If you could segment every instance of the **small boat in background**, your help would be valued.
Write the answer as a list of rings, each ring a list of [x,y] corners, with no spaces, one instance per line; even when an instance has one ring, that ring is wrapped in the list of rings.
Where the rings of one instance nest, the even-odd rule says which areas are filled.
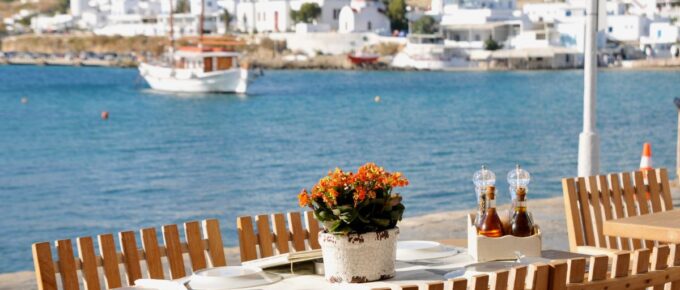
[[[376,63],[378,59],[380,56],[377,54],[364,52],[362,51],[356,51],[353,53],[348,54],[348,58],[352,64],[359,65]]]

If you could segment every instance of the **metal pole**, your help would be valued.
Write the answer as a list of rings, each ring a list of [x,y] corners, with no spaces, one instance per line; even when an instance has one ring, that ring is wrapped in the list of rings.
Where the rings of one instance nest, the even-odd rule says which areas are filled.
[[[676,149],[676,173],[678,180],[679,183],[680,181],[680,98],[675,97],[674,101],[674,105],[675,104],[678,110],[678,125]]]
[[[584,86],[583,132],[579,136],[578,169],[578,176],[591,176],[599,173],[599,138],[596,131],[596,104],[597,82],[597,32],[598,0],[588,0],[589,8],[587,12],[585,41]]]

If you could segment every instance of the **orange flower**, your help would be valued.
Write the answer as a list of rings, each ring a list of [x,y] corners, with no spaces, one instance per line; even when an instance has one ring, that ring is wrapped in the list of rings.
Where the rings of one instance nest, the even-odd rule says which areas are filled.
[[[304,189],[299,193],[298,197],[299,201],[299,206],[301,207],[310,206],[311,204],[310,197],[306,189]]]

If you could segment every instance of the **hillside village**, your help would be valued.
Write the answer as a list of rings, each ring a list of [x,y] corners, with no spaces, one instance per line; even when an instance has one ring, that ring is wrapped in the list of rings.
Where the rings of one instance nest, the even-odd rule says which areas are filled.
[[[419,69],[491,68],[514,69],[575,68],[583,65],[585,29],[586,0],[567,0],[560,2],[501,0],[439,0],[406,2],[401,0],[95,0],[71,0],[63,13],[23,9],[3,19],[4,33],[9,36],[32,34],[40,36],[55,35],[91,35],[117,37],[167,37],[171,31],[170,16],[172,11],[174,38],[198,35],[202,14],[204,33],[208,35],[234,34],[252,44],[269,43],[279,62],[303,62],[321,56],[336,55],[342,60],[346,54],[381,54],[381,62],[392,68]],[[630,66],[639,60],[670,61],[675,66],[680,55],[680,0],[609,0],[600,2],[600,30],[598,34],[599,66]]]

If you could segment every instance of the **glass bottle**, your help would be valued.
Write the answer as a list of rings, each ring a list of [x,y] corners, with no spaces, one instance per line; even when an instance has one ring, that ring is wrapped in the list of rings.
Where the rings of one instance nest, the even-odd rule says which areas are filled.
[[[518,187],[516,193],[517,198],[513,215],[511,223],[511,230],[510,234],[514,236],[521,237],[527,237],[533,235],[533,221],[530,215],[527,210],[526,203],[526,188],[522,187]]]
[[[515,207],[517,206],[517,195],[516,193],[519,188],[524,188],[526,194],[527,187],[531,180],[530,173],[522,168],[517,164],[515,169],[510,170],[507,175],[507,180],[509,185],[509,191],[511,203],[510,207],[504,214],[505,218],[504,229],[506,233],[510,233],[511,229],[511,222],[513,218],[514,214]]]
[[[487,188],[486,195],[487,205],[483,221],[479,230],[479,234],[488,237],[500,237],[504,235],[502,223],[496,211],[495,196],[495,186],[488,186]]]
[[[479,230],[484,219],[484,215],[487,207],[486,195],[487,187],[495,185],[495,174],[484,165],[482,165],[481,169],[474,173],[473,178],[473,182],[475,185],[475,192],[478,204],[477,212],[476,214],[474,223],[478,230]]]

